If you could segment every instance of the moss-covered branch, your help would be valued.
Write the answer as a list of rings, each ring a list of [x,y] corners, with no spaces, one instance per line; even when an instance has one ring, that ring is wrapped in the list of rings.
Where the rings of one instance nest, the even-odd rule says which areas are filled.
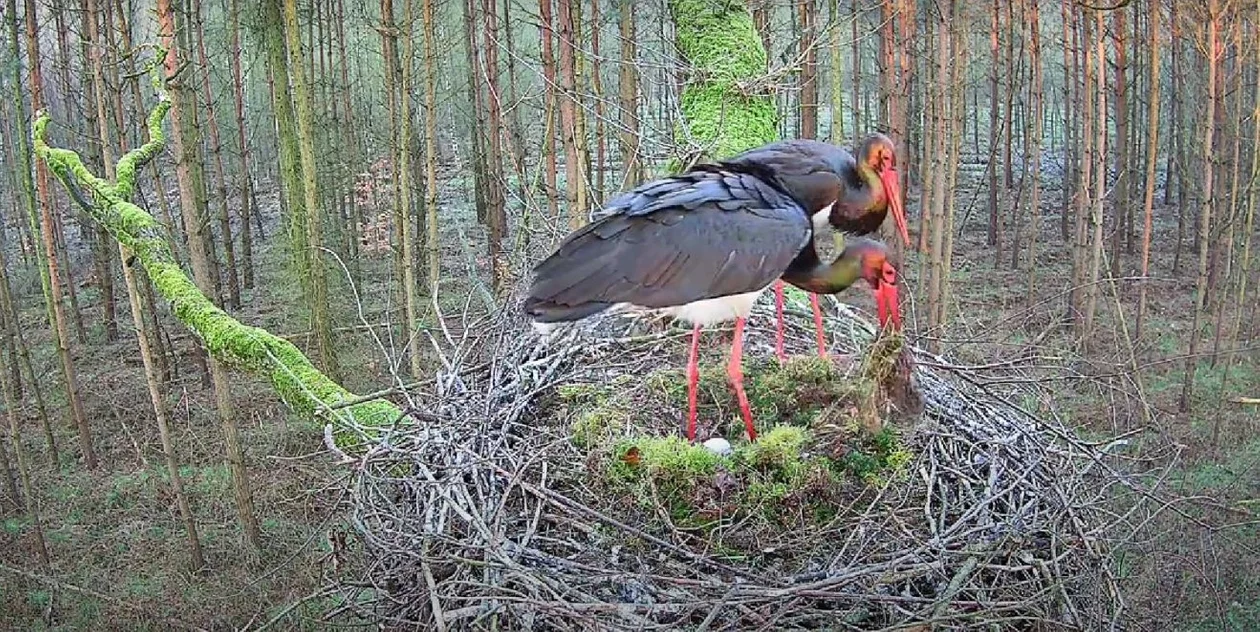
[[[50,147],[44,139],[50,116],[38,112],[34,128],[35,151],[85,210],[121,243],[134,254],[163,298],[169,303],[176,318],[199,337],[210,354],[230,367],[269,380],[284,403],[298,414],[309,419],[331,419],[338,427],[339,444],[348,442],[350,428],[368,429],[393,424],[403,415],[397,407],[386,401],[371,401],[334,409],[339,404],[357,397],[316,369],[295,345],[260,328],[244,325],[213,304],[178,264],[157,220],[129,200],[134,190],[136,169],[153,158],[164,144],[163,120],[171,104],[164,96],[148,117],[149,142],[120,159],[117,168],[118,183],[111,183],[92,174],[74,151]],[[92,199],[84,199],[85,189]]]
[[[767,53],[755,27],[752,16],[743,0],[669,0],[669,6],[676,28],[676,44],[683,58],[691,66],[691,74],[681,96],[681,106],[689,138],[700,143],[709,157],[721,159],[777,139],[777,113],[772,96],[757,85],[767,72]]]

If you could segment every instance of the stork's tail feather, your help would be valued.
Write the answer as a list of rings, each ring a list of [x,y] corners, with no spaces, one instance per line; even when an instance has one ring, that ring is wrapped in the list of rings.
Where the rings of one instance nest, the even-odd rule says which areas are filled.
[[[532,297],[525,301],[523,308],[524,313],[537,323],[555,323],[579,320],[609,309],[614,304],[605,302],[593,302],[576,305],[561,305],[549,301],[536,299]]]

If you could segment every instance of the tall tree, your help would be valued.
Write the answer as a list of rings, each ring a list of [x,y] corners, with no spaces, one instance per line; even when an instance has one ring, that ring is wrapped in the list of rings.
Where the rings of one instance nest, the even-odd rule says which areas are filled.
[[[255,216],[253,187],[250,169],[250,147],[247,138],[244,106],[245,96],[244,83],[241,59],[242,48],[240,34],[240,0],[231,0],[229,12],[229,26],[231,33],[231,69],[233,81],[234,110],[237,129],[239,181],[238,186],[239,195],[242,251],[242,286],[247,289],[254,287],[253,241],[251,227],[251,218]]]
[[[640,126],[638,106],[639,88],[639,74],[637,60],[636,26],[633,0],[619,0],[619,12],[618,16],[620,41],[620,56],[618,90],[619,96],[619,119],[620,125],[619,140],[622,168],[622,174],[618,189],[625,189],[637,185],[643,178],[643,171],[640,159]]]
[[[817,58],[817,0],[799,0],[798,14],[800,19],[800,47],[803,56],[800,77],[799,113],[801,126],[800,137],[814,139],[818,137],[818,104],[819,100]]]
[[[831,123],[829,140],[834,144],[839,144],[843,142],[845,137],[844,116],[844,107],[841,35],[840,20],[840,10],[841,0],[832,0],[828,3],[829,11],[829,27],[830,75],[831,101],[830,105]]]
[[[559,217],[559,210],[557,180],[557,164],[555,148],[558,92],[557,74],[555,56],[553,48],[554,32],[552,10],[552,0],[539,0],[539,23],[540,51],[544,82],[544,134],[542,146],[543,172],[549,211],[552,217]],[[624,4],[629,4],[630,0],[624,0]]]
[[[483,12],[483,44],[484,78],[487,88],[488,137],[486,161],[489,186],[487,190],[488,257],[491,268],[492,287],[497,296],[505,291],[506,273],[502,250],[507,224],[505,204],[503,168],[503,146],[502,103],[500,97],[498,43],[499,38],[497,0],[481,0]]]
[[[1160,44],[1160,6],[1154,5],[1149,15],[1148,32],[1148,43],[1149,73],[1146,128],[1147,136],[1147,147],[1144,204],[1144,213],[1140,276],[1135,328],[1135,338],[1141,341],[1145,322],[1149,269],[1153,227],[1154,202],[1159,148],[1159,126],[1161,69]],[[1170,182],[1172,174],[1168,173]]]
[[[1216,167],[1216,155],[1213,150],[1217,123],[1219,62],[1223,54],[1223,48],[1219,37],[1222,15],[1219,0],[1208,0],[1206,55],[1208,68],[1206,114],[1204,118],[1203,152],[1204,160],[1203,181],[1197,232],[1198,238],[1198,264],[1193,321],[1188,333],[1188,352],[1185,362],[1183,387],[1179,403],[1179,411],[1188,413],[1191,408],[1201,331],[1206,308],[1209,278],[1208,259],[1211,243],[1210,234],[1214,209],[1214,179]]]
[[[1110,272],[1113,277],[1119,277],[1122,252],[1121,246],[1125,238],[1125,226],[1132,226],[1128,216],[1131,212],[1129,186],[1130,178],[1129,110],[1127,82],[1128,55],[1126,17],[1127,9],[1112,11],[1112,35],[1114,46],[1115,90],[1115,138],[1112,144],[1116,153],[1117,176],[1114,203],[1110,265]],[[1129,236],[1130,245],[1133,239]]]
[[[183,118],[188,114],[190,89],[179,81],[181,47],[176,42],[176,22],[171,0],[158,0],[156,11],[161,42],[166,51],[164,62],[172,123],[171,137],[185,231],[189,233],[188,250],[196,285],[209,295],[214,287],[214,276],[206,243],[201,234],[202,224],[194,174],[197,164],[193,147],[194,132]],[[208,364],[215,401],[225,440],[226,461],[232,474],[234,497],[239,521],[248,544],[257,550],[262,548],[261,534],[255,512],[245,459],[231,394],[231,388],[225,367],[215,358],[211,357]]]
[[[80,386],[75,361],[70,349],[70,332],[61,298],[63,294],[60,257],[55,241],[56,228],[53,215],[52,198],[48,180],[48,168],[39,161],[35,166],[35,178],[39,215],[39,231],[43,244],[42,256],[47,273],[47,295],[51,304],[51,323],[55,330],[54,339],[61,368],[65,393],[68,401],[72,420],[78,432],[79,442],[85,465],[90,469],[96,469],[97,463],[91,432],[82,403]],[[37,113],[44,110],[42,66],[38,32],[37,14],[34,0],[25,0],[25,10],[27,45],[27,58],[30,70],[31,107]],[[28,156],[29,149],[19,149]]]
[[[194,34],[199,62],[204,70],[200,72],[202,89],[205,103],[205,118],[209,134],[210,152],[213,159],[212,165],[215,181],[218,212],[217,216],[224,255],[224,264],[220,269],[220,275],[226,278],[227,292],[226,303],[234,308],[240,306],[240,283],[237,273],[237,266],[233,234],[228,203],[228,189],[226,173],[223,163],[221,138],[214,104],[215,100],[210,81],[210,65],[205,46],[205,30],[201,12],[200,2],[189,7],[189,15],[194,24]]]
[[[289,58],[288,71],[297,118],[297,140],[302,177],[302,190],[306,212],[306,245],[309,249],[310,265],[309,274],[311,290],[310,303],[313,335],[323,371],[336,381],[340,372],[334,345],[327,288],[327,270],[324,262],[323,243],[323,229],[324,211],[320,205],[318,165],[315,156],[315,128],[310,83],[303,68],[304,51],[300,37],[296,0],[284,0],[284,29]]]
[[[436,92],[437,72],[437,44],[434,32],[434,9],[433,0],[423,0],[424,57],[425,61],[425,136],[426,158],[425,170],[426,176],[425,196],[426,202],[426,219],[424,223],[427,229],[425,241],[428,272],[428,287],[431,296],[438,296],[440,287],[440,260],[438,218],[438,183],[436,175],[436,168],[438,157],[436,124],[438,116]]]
[[[404,0],[403,16],[403,27],[400,32],[401,64],[399,140],[396,150],[396,170],[399,183],[400,198],[399,205],[405,214],[402,225],[403,277],[403,292],[405,325],[404,329],[408,352],[410,372],[413,379],[419,379],[423,372],[421,349],[422,338],[419,331],[419,303],[417,290],[414,224],[412,220],[412,150],[413,144],[411,87],[413,82],[414,30],[415,19],[414,0]]]
[[[587,222],[585,203],[585,181],[580,153],[579,127],[577,110],[579,101],[576,91],[576,44],[575,19],[572,0],[557,0],[560,52],[559,56],[560,74],[559,83],[561,91],[559,107],[561,124],[561,136],[565,154],[565,176],[568,208],[567,213],[570,228],[578,228]]]
[[[1027,24],[1031,49],[1032,85],[1031,109],[1032,115],[1031,154],[1031,173],[1032,177],[1029,208],[1030,220],[1028,247],[1028,276],[1025,308],[1031,311],[1036,299],[1037,273],[1039,266],[1037,258],[1037,248],[1040,230],[1040,196],[1042,145],[1044,133],[1043,90],[1043,79],[1041,55],[1040,22],[1040,3],[1034,0],[1026,5],[1029,9]]]

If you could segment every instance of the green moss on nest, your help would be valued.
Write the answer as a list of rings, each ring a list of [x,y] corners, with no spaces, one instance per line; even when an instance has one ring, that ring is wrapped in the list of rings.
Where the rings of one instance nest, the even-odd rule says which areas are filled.
[[[703,530],[749,518],[757,524],[779,528],[825,524],[847,505],[852,495],[871,485],[879,485],[903,470],[912,456],[892,427],[870,435],[861,415],[876,409],[870,401],[877,391],[859,365],[847,373],[826,360],[812,356],[793,358],[783,367],[774,359],[757,359],[747,364],[745,379],[760,431],[756,443],[742,440],[743,425],[722,364],[701,364],[698,405],[701,424],[718,417],[716,430],[733,442],[733,452],[722,456],[686,441],[678,431],[687,410],[685,374],[679,369],[664,369],[609,385],[578,384],[560,387],[557,393],[575,445],[584,451],[610,493],[644,512],[647,521],[667,516],[674,527]]]

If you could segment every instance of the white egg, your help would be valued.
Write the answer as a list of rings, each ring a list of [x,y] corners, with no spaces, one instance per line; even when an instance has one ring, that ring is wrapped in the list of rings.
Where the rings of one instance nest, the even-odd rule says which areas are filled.
[[[731,444],[725,439],[720,437],[714,437],[704,442],[703,446],[712,452],[725,456],[731,454],[732,452]]]

